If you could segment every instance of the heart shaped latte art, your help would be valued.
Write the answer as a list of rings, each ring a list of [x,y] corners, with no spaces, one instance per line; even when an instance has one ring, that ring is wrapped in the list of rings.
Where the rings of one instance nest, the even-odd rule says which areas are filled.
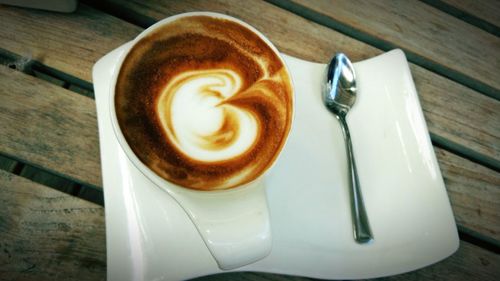
[[[255,32],[235,21],[207,16],[191,16],[172,21],[154,30],[134,44],[122,63],[115,87],[115,110],[120,129],[127,143],[137,158],[151,170],[165,180],[178,186],[199,190],[218,190],[241,186],[258,178],[272,165],[283,147],[291,126],[293,106],[293,94],[289,74],[277,52]]]
[[[253,113],[230,103],[235,94],[241,94],[242,79],[233,71],[225,69],[215,69],[184,72],[171,79],[158,98],[157,113],[166,134],[171,142],[189,158],[204,162],[213,162],[222,161],[237,157],[245,153],[256,141],[258,134],[259,122]]]

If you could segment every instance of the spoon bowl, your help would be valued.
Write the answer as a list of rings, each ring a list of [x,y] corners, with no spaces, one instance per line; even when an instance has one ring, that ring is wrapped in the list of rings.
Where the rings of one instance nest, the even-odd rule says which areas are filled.
[[[339,53],[333,57],[327,68],[326,82],[323,94],[323,99],[327,108],[335,114],[339,114],[341,113],[346,114],[356,101],[356,77],[352,64],[345,54]]]

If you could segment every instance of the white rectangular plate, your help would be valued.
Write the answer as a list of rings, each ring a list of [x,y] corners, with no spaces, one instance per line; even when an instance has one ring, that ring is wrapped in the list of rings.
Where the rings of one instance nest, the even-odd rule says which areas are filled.
[[[458,247],[458,234],[444,184],[431,143],[416,91],[406,59],[402,51],[395,50],[355,64],[358,86],[358,99],[348,117],[361,186],[375,240],[369,245],[358,245],[353,240],[348,193],[346,159],[343,138],[338,122],[325,108],[321,100],[321,88],[325,66],[283,55],[292,75],[296,98],[294,122],[288,142],[276,164],[265,178],[267,188],[273,238],[272,253],[264,259],[234,271],[257,271],[333,279],[351,279],[380,277],[414,270],[436,262],[452,254]],[[178,280],[222,272],[216,264],[189,218],[175,201],[146,178],[131,164],[119,146],[111,126],[109,110],[109,80],[115,70],[115,62],[130,45],[126,44],[97,61],[93,72],[98,118],[105,197],[108,280]]]

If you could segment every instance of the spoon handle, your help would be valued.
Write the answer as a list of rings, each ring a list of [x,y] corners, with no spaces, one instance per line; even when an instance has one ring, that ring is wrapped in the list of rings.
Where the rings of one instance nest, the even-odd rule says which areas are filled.
[[[353,223],[354,238],[357,243],[366,243],[372,240],[373,236],[371,231],[362,196],[353,152],[349,129],[345,118],[345,114],[337,115],[340,122],[346,146],[349,174],[351,208],[351,212]]]

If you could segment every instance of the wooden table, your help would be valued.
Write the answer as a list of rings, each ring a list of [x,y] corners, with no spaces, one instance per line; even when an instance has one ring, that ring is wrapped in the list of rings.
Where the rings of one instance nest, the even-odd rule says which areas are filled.
[[[98,58],[133,38],[145,28],[158,20],[177,13],[198,10],[207,10],[228,14],[250,23],[269,37],[282,52],[304,59],[324,63],[336,52],[343,51],[356,62],[397,47],[406,52],[454,213],[461,240],[459,250],[446,260],[417,271],[387,278],[391,280],[462,280],[499,280],[500,269],[500,2],[496,0],[467,1],[457,0],[423,1],[309,1],[305,0],[239,1],[219,0],[209,1],[133,1],[107,0],[81,3],[75,13],[65,14],[4,6],[0,6],[0,207],[0,280],[103,280],[106,275],[106,251],[103,197],[96,115],[92,89],[91,68]],[[200,278],[204,280],[307,280],[303,278],[257,273],[232,273]]]

